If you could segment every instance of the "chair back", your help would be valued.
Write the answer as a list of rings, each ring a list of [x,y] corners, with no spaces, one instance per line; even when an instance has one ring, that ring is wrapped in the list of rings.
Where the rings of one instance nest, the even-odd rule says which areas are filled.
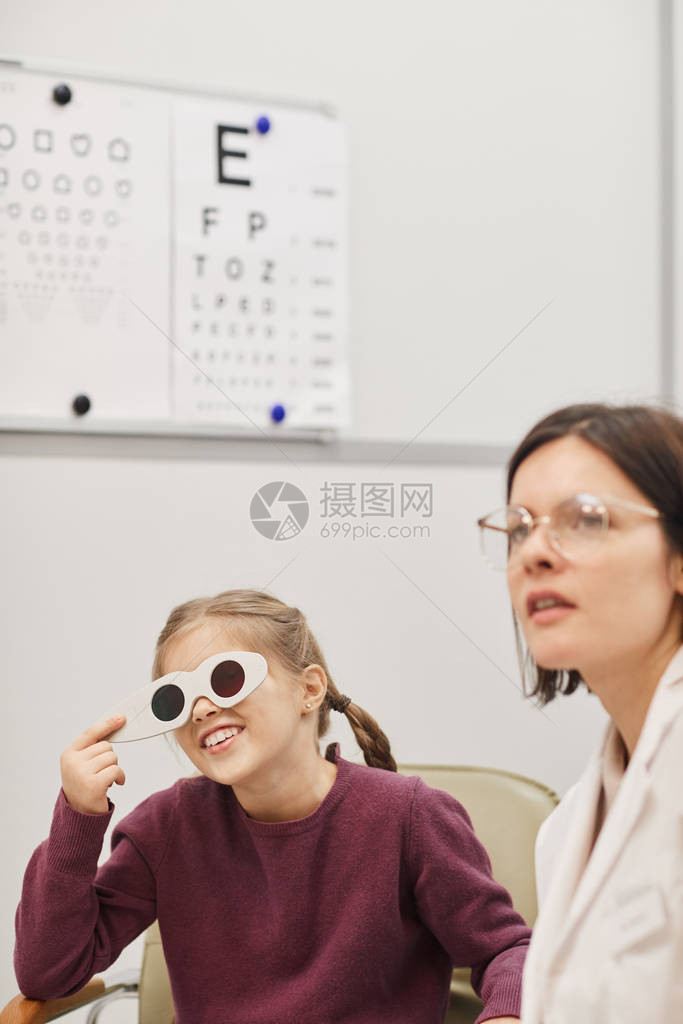
[[[530,926],[535,922],[537,911],[534,859],[534,848],[537,833],[541,824],[559,802],[559,798],[553,790],[536,780],[503,770],[470,766],[431,766],[408,764],[398,766],[402,774],[420,776],[428,786],[446,791],[462,803],[470,816],[477,835],[489,854],[494,877],[510,892],[514,905]]]
[[[155,921],[146,931],[139,986],[139,1024],[174,1024],[174,1010],[169,979],[162,947],[158,921]]]
[[[559,802],[558,796],[547,786],[530,778],[503,770],[470,766],[431,766],[407,764],[398,766],[402,774],[420,776],[428,786],[448,792],[463,804],[469,815],[476,833],[489,854],[495,879],[509,891],[516,909],[531,927],[537,915],[534,856],[536,835],[541,824]],[[472,1024],[479,1016],[483,1005],[469,984],[470,970],[466,968],[455,968],[451,984],[451,997],[445,1024]]]

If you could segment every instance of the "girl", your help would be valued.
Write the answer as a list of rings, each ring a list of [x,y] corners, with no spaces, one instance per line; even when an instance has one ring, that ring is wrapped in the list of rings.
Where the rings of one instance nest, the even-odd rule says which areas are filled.
[[[669,413],[645,407],[613,407],[583,404],[563,409],[540,421],[525,437],[508,462],[507,508],[480,520],[486,557],[506,567],[514,615],[524,639],[518,638],[532,693],[544,703],[583,684],[600,699],[610,718],[603,740],[582,777],[543,826],[536,846],[540,910],[525,971],[523,1024],[617,1024],[683,1021],[683,502],[683,421]]]
[[[113,962],[124,947],[158,916],[179,1024],[322,1024],[329,1021],[350,1024],[437,1024],[445,1019],[452,965],[471,965],[473,982],[485,1002],[479,1021],[510,1021],[519,1014],[521,971],[529,934],[506,893],[491,877],[489,862],[462,807],[449,796],[397,773],[387,738],[367,712],[338,692],[302,613],[272,597],[252,591],[231,591],[210,599],[196,599],[174,609],[158,640],[153,677],[196,669],[203,660],[226,651],[254,651],[267,659],[266,679],[233,707],[221,707],[204,694],[195,700],[189,720],[175,731],[179,744],[201,773],[147,799],[113,830],[111,858],[98,870],[97,861],[112,808],[106,790],[125,779],[107,735],[122,725],[122,719],[102,722],[83,733],[61,758],[62,786],[48,840],[37,849],[28,867],[17,917],[16,971],[22,992],[39,999],[70,994]],[[327,729],[330,709],[345,714],[371,768],[343,761],[334,745],[321,757],[317,740]]]

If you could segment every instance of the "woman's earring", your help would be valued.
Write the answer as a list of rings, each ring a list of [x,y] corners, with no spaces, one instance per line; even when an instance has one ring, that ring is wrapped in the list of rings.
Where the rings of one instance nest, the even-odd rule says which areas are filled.
[[[306,708],[310,710],[312,705],[310,704],[312,703],[306,703]]]

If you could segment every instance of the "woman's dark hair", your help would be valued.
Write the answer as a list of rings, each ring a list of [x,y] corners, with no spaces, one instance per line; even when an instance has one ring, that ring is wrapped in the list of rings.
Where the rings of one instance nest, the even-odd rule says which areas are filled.
[[[683,420],[675,414],[664,409],[640,405],[618,406],[603,404],[576,404],[558,410],[543,418],[528,432],[510,458],[507,470],[507,498],[509,502],[514,477],[521,463],[533,452],[547,443],[569,436],[579,437],[608,456],[661,513],[661,526],[673,552],[683,553]],[[548,703],[557,693],[570,694],[583,682],[577,670],[547,670],[537,665],[523,642],[518,624],[515,619],[515,631],[519,660],[526,691],[542,704]]]

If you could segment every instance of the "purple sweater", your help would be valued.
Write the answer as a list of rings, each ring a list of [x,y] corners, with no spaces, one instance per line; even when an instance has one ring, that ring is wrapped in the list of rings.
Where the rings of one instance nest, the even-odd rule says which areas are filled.
[[[310,816],[293,822],[263,823],[248,818],[230,788],[201,776],[185,779],[145,800],[114,829],[110,860],[96,868],[110,814],[88,815],[73,810],[60,792],[49,837],[35,851],[28,866],[16,919],[15,967],[20,988],[27,996],[43,999],[68,995],[113,963],[126,945],[158,917],[179,1024],[418,1024],[441,1024],[445,1018],[452,965],[473,966],[472,981],[485,1003],[480,1019],[519,1013],[522,968],[530,933],[505,892],[491,877],[489,861],[462,806],[449,795],[426,786],[420,779],[355,765],[338,757],[338,775],[326,798]]]

